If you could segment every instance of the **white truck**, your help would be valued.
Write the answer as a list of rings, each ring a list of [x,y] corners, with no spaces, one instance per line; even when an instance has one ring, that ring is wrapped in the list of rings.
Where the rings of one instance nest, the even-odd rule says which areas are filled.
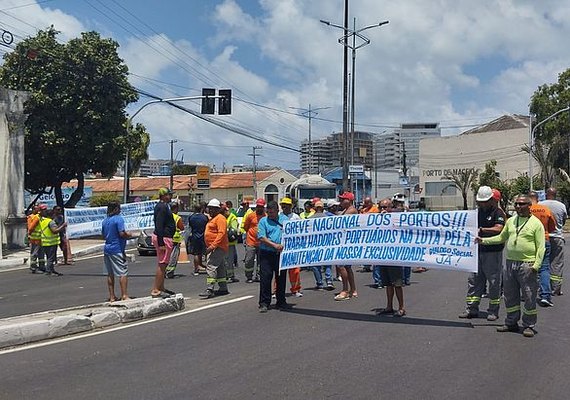
[[[306,201],[311,201],[316,197],[320,199],[325,205],[328,203],[337,199],[337,188],[335,183],[331,183],[320,175],[314,175],[304,174],[297,180],[290,185],[290,196],[297,201],[297,211],[303,211],[303,206]]]

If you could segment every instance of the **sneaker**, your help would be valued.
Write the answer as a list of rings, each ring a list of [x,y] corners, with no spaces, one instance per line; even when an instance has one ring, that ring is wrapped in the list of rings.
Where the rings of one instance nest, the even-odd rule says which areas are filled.
[[[313,289],[319,291],[325,290],[324,289],[323,285],[318,285]]]
[[[241,281],[237,278],[233,277],[228,279],[228,283],[236,283]]]
[[[211,298],[214,297],[214,291],[210,289],[206,289],[205,291],[199,294],[199,297],[207,298]]]
[[[486,321],[490,321],[492,322],[497,320],[498,318],[498,316],[493,314],[488,314],[486,319],[488,320]]]
[[[523,330],[523,336],[526,337],[531,338],[535,336],[535,333],[533,329],[529,327],[528,327]]]
[[[253,283],[254,281],[250,278],[249,277],[246,281],[246,283]]]
[[[258,309],[259,313],[267,313],[268,311],[268,306],[264,304],[260,304]]]
[[[255,276],[257,277],[254,277],[253,282],[260,282],[260,280],[259,276]]]
[[[276,294],[272,294],[271,298],[274,299],[276,299]]]
[[[467,312],[469,311],[464,311],[466,312],[461,313],[458,317],[462,319],[468,319],[477,318],[478,316],[478,314]]]
[[[504,325],[496,328],[497,332],[519,332],[519,326],[517,325],[511,325],[513,326],[508,325]]]
[[[334,290],[335,288],[334,284],[331,282],[327,282],[326,289],[329,290]]]
[[[193,274],[193,276],[199,276],[199,272],[198,271],[194,271]]]
[[[174,277],[174,271],[168,271],[170,272],[166,272],[165,277],[165,278],[169,279],[173,279]]]
[[[544,298],[543,298],[539,300],[539,305],[543,307],[553,307],[554,305],[551,300]]]
[[[231,293],[226,289],[227,290],[218,290],[213,293],[217,296],[227,295]]]
[[[296,297],[303,297],[303,293],[301,292],[295,292],[293,295]]]
[[[276,309],[281,310],[287,310],[292,309],[292,305],[287,303],[282,303],[280,304],[276,304],[275,307]]]

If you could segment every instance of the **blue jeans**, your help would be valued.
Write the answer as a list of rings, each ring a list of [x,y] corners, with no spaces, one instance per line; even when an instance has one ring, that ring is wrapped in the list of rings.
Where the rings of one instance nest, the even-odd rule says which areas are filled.
[[[323,286],[322,272],[321,271],[322,266],[313,266],[312,269],[315,278],[316,284],[316,286]],[[331,265],[326,265],[325,267],[324,265],[325,271],[325,279],[327,284],[332,283],[333,278],[332,277]]]
[[[383,286],[381,276],[381,267],[376,265],[373,267],[372,275],[374,284],[379,286]]]
[[[545,299],[550,301],[551,297],[550,274],[550,259],[551,245],[548,239],[545,243],[545,252],[543,260],[539,270],[540,296],[541,299]]]
[[[405,285],[409,285],[410,284],[411,272],[411,267],[404,267],[403,270],[403,282]]]

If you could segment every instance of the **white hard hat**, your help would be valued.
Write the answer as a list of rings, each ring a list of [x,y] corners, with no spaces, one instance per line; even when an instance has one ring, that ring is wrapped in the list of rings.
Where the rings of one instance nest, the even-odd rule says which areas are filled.
[[[215,207],[220,208],[221,206],[221,204],[219,200],[214,198],[212,199],[211,199],[207,205],[209,207]]]

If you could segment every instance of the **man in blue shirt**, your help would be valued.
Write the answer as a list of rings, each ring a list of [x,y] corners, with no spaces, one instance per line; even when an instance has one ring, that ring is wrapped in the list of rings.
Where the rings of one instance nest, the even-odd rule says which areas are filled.
[[[257,235],[260,242],[259,250],[260,268],[260,283],[259,312],[264,313],[268,311],[271,301],[271,291],[272,281],[274,274],[277,283],[276,300],[277,298],[276,309],[287,309],[291,307],[285,300],[286,276],[286,271],[279,271],[279,266],[280,254],[283,249],[282,241],[283,225],[288,219],[285,215],[279,213],[279,206],[276,201],[272,201],[267,204],[267,216],[262,218],[258,224],[258,231]]]
[[[104,255],[104,260],[107,273],[107,282],[109,293],[109,302],[119,300],[115,295],[114,288],[115,275],[119,277],[119,282],[121,293],[120,301],[130,299],[127,292],[127,281],[128,269],[125,251],[127,239],[132,238],[132,235],[125,231],[124,219],[120,214],[120,204],[115,201],[109,203],[107,211],[107,216],[102,223],[102,234],[105,238]]]

